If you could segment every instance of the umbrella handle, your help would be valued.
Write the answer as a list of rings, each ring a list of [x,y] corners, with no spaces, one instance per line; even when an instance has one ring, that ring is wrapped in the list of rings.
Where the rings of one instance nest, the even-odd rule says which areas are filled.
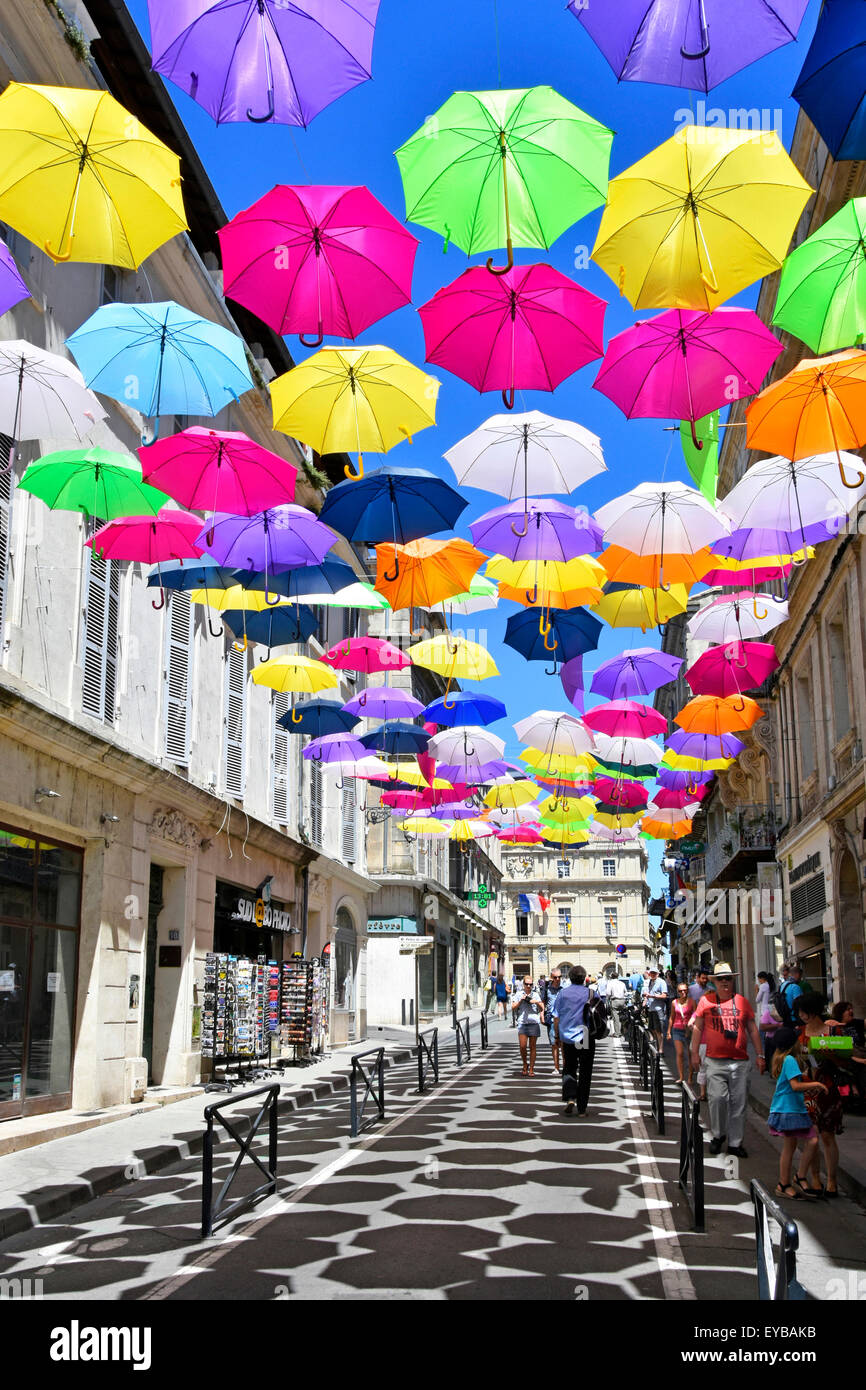
[[[291,722],[295,724],[299,724],[303,722],[303,714],[296,714],[294,703],[291,708]]]
[[[367,704],[368,691],[366,687],[359,699],[359,707],[363,707]]]
[[[700,278],[701,280],[710,291],[711,293],[716,294],[720,291],[718,285],[713,277],[702,272],[701,271]]]
[[[549,809],[551,814],[555,814],[559,806],[559,799],[555,798],[552,803]]]
[[[532,592],[526,591],[526,599],[528,604],[532,606],[536,603],[538,595],[538,587],[536,583]]]
[[[443,698],[443,708],[450,711],[456,707],[456,701],[449,704],[447,698],[453,678],[449,676]]]
[[[558,639],[555,636],[552,644],[547,641],[552,628],[552,623],[548,623],[545,627],[543,634],[543,641],[544,649],[548,651],[555,651],[559,645]]]
[[[70,232],[68,247],[66,252],[52,250],[49,241],[45,240],[43,244],[45,252],[54,262],[66,262],[70,260],[72,255],[72,250],[73,234]]]
[[[731,706],[733,711],[739,713],[744,712],[746,707],[741,693],[739,697],[741,703],[738,705],[735,704]]]
[[[343,790],[345,786],[343,779],[342,778],[334,784],[337,790]],[[320,759],[315,761],[322,761]]]
[[[383,576],[383,580],[387,582],[394,582],[398,578],[400,570],[399,561],[399,557],[395,555],[395,565],[393,573],[385,573]]]
[[[159,416],[154,418],[153,431],[149,437],[145,434],[140,435],[141,444],[144,448],[154,443],[159,438]]]
[[[508,410],[513,410],[515,402],[515,387],[511,386],[508,390],[502,390],[501,395],[504,406]]]
[[[306,348],[317,348],[323,343],[324,335],[321,322],[320,321],[318,335],[314,340],[307,340],[303,334],[299,334],[299,342]]]
[[[503,276],[514,267],[513,244],[509,237],[507,244],[507,261],[505,266],[501,267],[494,266],[493,261],[493,256],[489,257],[486,263],[486,267],[491,274],[499,276]]]
[[[683,58],[689,60],[698,60],[707,56],[710,51],[709,35],[704,31],[705,38],[704,45],[700,51],[692,53],[686,50],[684,46],[681,46],[680,53]]]
[[[763,613],[758,613],[757,602],[756,598],[753,602],[753,614],[756,620],[760,621],[767,617],[769,611],[766,607]]]
[[[212,624],[210,615],[207,617],[208,627],[211,637],[218,638],[223,635],[224,630],[221,626],[219,630],[215,630]]]
[[[524,528],[522,531],[518,529],[516,523],[512,520],[511,527],[512,532],[516,537],[523,538],[528,534],[528,527],[529,517],[528,512],[525,512],[524,517]]]
[[[690,420],[690,424],[692,440],[694,447],[698,450],[702,450],[704,446],[704,442],[697,437],[694,420]]]
[[[358,472],[353,472],[350,465],[344,466],[344,474],[346,478],[352,481],[358,481],[364,477],[364,467],[362,454],[359,451],[358,458]]]
[[[839,455],[837,459],[839,473],[843,486],[849,489],[854,490],[860,487],[866,480],[866,476],[862,470],[858,472],[856,481],[850,482],[846,477],[843,464]]]
[[[152,601],[152,608],[156,611],[160,611],[164,608],[166,603],[165,590],[161,589],[160,602]]]
[[[247,108],[246,115],[247,120],[253,123],[264,123],[272,119],[275,113],[275,98],[273,89],[268,91],[269,108],[266,114],[262,115],[253,115],[251,108]]]
[[[553,669],[545,668],[545,674],[552,676],[556,676],[557,672],[557,667],[556,660],[554,658]]]

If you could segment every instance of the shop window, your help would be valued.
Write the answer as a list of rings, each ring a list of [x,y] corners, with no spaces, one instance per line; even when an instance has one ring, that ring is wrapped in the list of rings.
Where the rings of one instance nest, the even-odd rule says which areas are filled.
[[[12,441],[8,436],[0,434],[0,653],[5,633],[5,612],[9,573],[9,559],[11,539],[11,518],[14,477],[13,471],[9,467]]]
[[[104,559],[97,551],[90,549],[87,565],[87,581],[83,633],[83,668],[82,707],[84,712],[108,724],[113,724],[116,716],[117,663],[120,573],[116,563]]]
[[[174,592],[169,600],[165,629],[165,662],[164,666],[165,704],[164,755],[171,762],[183,766],[189,763],[191,739],[191,695],[192,635],[192,607],[188,593]]]
[[[223,758],[225,791],[229,795],[242,799],[245,791],[245,749],[247,651],[238,651],[231,642],[227,648],[225,663],[225,685],[223,731],[224,737]]]

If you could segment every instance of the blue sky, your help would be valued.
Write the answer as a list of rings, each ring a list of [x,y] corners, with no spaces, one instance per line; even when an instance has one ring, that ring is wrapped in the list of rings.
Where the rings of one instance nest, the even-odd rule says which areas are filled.
[[[277,183],[365,184],[399,217],[405,211],[395,151],[455,90],[549,85],[616,132],[610,170],[614,176],[671,135],[695,97],[679,89],[617,82],[603,57],[560,0],[391,0],[381,0],[374,51],[373,78],[319,114],[308,130],[249,125],[219,126],[182,92],[167,84],[230,218]],[[555,393],[518,393],[516,409],[537,409],[581,423],[601,437],[609,469],[571,497],[591,509],[643,481],[674,477],[690,481],[676,435],[665,431],[663,421],[627,421],[612,403],[591,387],[599,364],[591,364],[562,384]],[[781,110],[781,139],[789,147],[798,110],[790,95],[815,27],[820,0],[811,0],[798,41],[761,60],[709,93],[705,107],[763,109],[771,126]],[[442,382],[437,425],[389,454],[392,463],[427,468],[454,479],[441,454],[502,407],[498,393],[482,395],[444,370],[435,369]],[[502,643],[506,620],[516,606],[503,602],[498,609],[461,621],[466,628],[482,629],[501,674],[483,688],[504,700],[513,721],[538,708],[567,708],[559,679],[546,676],[541,663],[527,663]],[[607,301],[606,339],[634,323],[636,315],[604,273],[586,260],[598,227],[600,210],[560,237],[549,252],[517,251],[518,263],[546,260]],[[440,236],[413,225],[421,244],[416,264],[413,301],[417,307],[481,257],[468,258],[453,245],[444,255]],[[374,325],[360,341],[386,344],[420,365],[425,357],[421,323],[409,306]],[[627,646],[655,645],[654,633],[604,627],[599,649],[584,658],[587,688],[595,666]],[[469,502],[458,531],[467,536],[466,523],[499,502],[492,494],[467,491]],[[127,0],[138,24],[149,41],[145,0]],[[659,850],[651,850],[651,885],[660,888]],[[512,757],[520,750],[511,729],[503,723],[492,730],[508,738]],[[296,358],[305,354],[294,338],[289,343]],[[754,290],[736,302],[753,304]]]

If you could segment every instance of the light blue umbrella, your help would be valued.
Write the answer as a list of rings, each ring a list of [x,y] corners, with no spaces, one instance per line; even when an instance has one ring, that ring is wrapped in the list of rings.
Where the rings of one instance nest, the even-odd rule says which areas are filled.
[[[133,407],[149,418],[167,415],[213,416],[252,387],[243,341],[236,335],[172,301],[147,304],[111,303],[101,307],[67,339],[67,344],[90,388]]]

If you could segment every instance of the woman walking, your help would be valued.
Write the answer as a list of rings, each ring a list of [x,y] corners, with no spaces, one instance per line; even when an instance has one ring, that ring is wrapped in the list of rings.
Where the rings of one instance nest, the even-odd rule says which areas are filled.
[[[768,1119],[769,1134],[783,1139],[776,1196],[797,1199],[819,1195],[808,1185],[807,1176],[817,1154],[818,1136],[807,1109],[804,1093],[822,1093],[825,1089],[822,1084],[808,1079],[808,1070],[801,1044],[793,1030],[781,1028],[777,1036],[777,1048],[773,1057],[771,1073],[776,1082]],[[792,1181],[793,1158],[799,1141],[804,1144],[796,1178]]]
[[[810,1055],[812,1065],[810,1075],[820,1087],[807,1101],[807,1108],[820,1136],[826,1164],[826,1185],[822,1187],[820,1175],[820,1164],[817,1147],[813,1154],[810,1166],[811,1190],[817,1195],[834,1199],[838,1197],[837,1178],[839,1155],[837,1136],[843,1132],[843,1112],[842,1099],[838,1089],[838,1072],[831,1055],[818,1053]],[[824,1017],[824,997],[814,992],[805,992],[796,999],[794,1010],[803,1026],[798,1038],[804,1048],[808,1048],[810,1039],[826,1036],[830,1033],[830,1026]]]
[[[561,970],[556,966],[552,971],[551,977],[543,994],[545,1009],[544,1019],[551,1048],[555,1073],[561,1073],[561,1044],[554,1028],[553,1017],[553,1005],[562,987],[561,978]]]
[[[507,1018],[507,1006],[510,987],[503,976],[499,975],[496,980],[494,988],[496,997],[496,1015],[504,1020]]]
[[[518,1029],[518,1038],[522,1063],[522,1075],[534,1075],[537,1042],[541,1029],[541,1018],[544,1008],[540,995],[534,989],[531,977],[527,976],[523,982],[523,993],[512,1001],[512,1014]]]
[[[768,972],[762,971],[757,974],[757,990],[755,1006],[755,1013],[764,1047],[764,1054],[768,1071],[771,1066],[775,1048],[774,1038],[781,1022],[773,1015],[770,1009],[772,995],[776,988],[774,977]]]
[[[689,1053],[688,1084],[692,1084],[693,1074],[690,1058],[689,1039],[689,1030],[697,1005],[694,1000],[690,998],[687,983],[677,984],[667,1029],[667,1039],[674,1042],[677,1064],[679,1084],[683,1084],[686,1079],[684,1074],[687,1050]]]

